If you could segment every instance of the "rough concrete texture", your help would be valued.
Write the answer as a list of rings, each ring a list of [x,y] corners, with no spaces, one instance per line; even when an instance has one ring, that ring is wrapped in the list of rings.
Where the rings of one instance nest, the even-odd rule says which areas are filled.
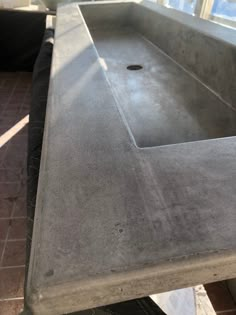
[[[80,10],[76,4],[60,6],[58,11],[55,42],[41,165],[31,259],[26,298],[34,314],[61,314],[94,307],[202,283],[236,277],[235,230],[236,212],[236,166],[235,162],[236,144],[235,137],[145,148],[138,148],[124,112],[107,73],[104,70],[104,63],[99,57]],[[208,99],[204,106],[212,106],[210,93],[196,83],[196,88]],[[112,12],[122,11],[125,5],[116,3]],[[106,9],[106,4],[94,4],[98,12],[101,5]],[[224,106],[217,98],[216,108]],[[145,43],[144,48],[149,52],[150,45]],[[157,62],[163,58],[156,54]]]

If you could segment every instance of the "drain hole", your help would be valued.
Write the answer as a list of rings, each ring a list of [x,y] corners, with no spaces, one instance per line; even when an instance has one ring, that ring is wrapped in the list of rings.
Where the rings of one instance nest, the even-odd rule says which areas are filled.
[[[131,65],[127,66],[127,69],[130,70],[141,70],[143,67],[141,65],[133,64],[135,65]]]

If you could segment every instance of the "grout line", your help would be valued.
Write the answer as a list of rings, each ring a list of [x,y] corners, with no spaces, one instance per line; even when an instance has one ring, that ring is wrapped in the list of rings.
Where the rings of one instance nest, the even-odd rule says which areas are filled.
[[[0,166],[0,170],[5,170],[18,171],[16,170],[20,171],[21,169],[21,167],[14,167],[12,166],[7,168],[1,167]]]
[[[25,265],[15,265],[11,266],[4,266],[0,267],[0,270],[12,269],[17,268],[25,268]]]
[[[19,180],[17,181],[1,181],[0,179],[0,184],[4,184],[2,183],[7,184],[20,184],[21,182],[20,178]],[[20,173],[19,176],[20,177]]]
[[[19,242],[17,241],[23,242],[24,241],[25,243],[26,239],[27,238],[20,238],[18,239],[8,239],[7,243],[8,241],[8,243],[15,242]]]
[[[2,253],[0,260],[0,269],[1,267],[3,262],[3,258],[5,253],[7,242],[8,237],[9,233],[9,227],[8,225],[8,229],[6,237],[4,241],[4,243]]]
[[[3,106],[3,111],[8,107],[6,106],[10,104],[9,103],[16,89],[17,84],[19,80],[19,74],[17,74],[17,77],[16,77],[14,85],[10,94],[6,103],[5,104],[4,108]]]
[[[6,103],[5,104],[5,105],[2,110],[1,114],[3,113],[6,108],[9,104],[10,100],[14,93],[19,79],[19,74],[17,74],[17,77],[13,88],[12,89],[12,90]],[[4,163],[5,157],[7,153],[9,145],[9,143],[8,141],[5,145],[5,151],[3,155],[3,159],[1,160],[0,167],[4,166]],[[0,260],[0,266],[1,264],[1,258]]]
[[[16,216],[14,215],[15,213],[17,201],[14,202],[14,206],[13,209],[14,207],[13,211],[14,210],[12,214],[12,217],[15,219],[27,219],[27,196],[24,196],[25,197],[21,197],[19,198],[24,198],[25,202],[26,203],[23,203],[25,214],[26,215],[20,216]],[[23,174],[21,176],[23,179]],[[25,194],[27,195],[27,193]]]
[[[3,247],[2,254],[0,260],[0,267],[1,267],[3,262],[4,256],[6,249],[7,244],[10,232],[10,230],[11,226],[9,225],[8,224],[8,228],[6,236]],[[14,206],[13,204],[11,215],[10,220],[12,219],[13,215],[16,205],[16,203],[14,203]]]
[[[30,83],[25,90],[25,94],[22,102],[20,108],[20,112],[24,111],[23,107],[25,104],[26,97],[27,97],[29,92],[31,91],[32,85],[32,78],[31,76]],[[21,168],[20,177],[20,184],[26,184],[27,186],[27,174],[23,174],[23,171],[26,166],[26,168],[27,170],[27,157],[25,163],[26,164],[25,166]],[[28,133],[26,133],[26,142],[28,148]],[[26,111],[28,112],[27,114],[29,118],[30,106],[29,104],[29,109]],[[26,126],[28,127],[29,123],[29,120],[28,123]],[[26,150],[25,154],[27,154],[27,147]],[[26,208],[26,203],[25,206]],[[13,213],[14,215],[14,210]],[[29,103],[30,105],[30,102]]]
[[[0,298],[0,302],[15,301],[20,300],[24,300],[24,297],[16,297],[14,298]]]
[[[19,219],[25,219],[28,217],[26,216],[21,216],[17,217],[16,215],[16,217],[12,216],[8,217],[0,217],[0,220],[10,220],[14,219],[12,220]],[[13,207],[14,209],[14,204]]]

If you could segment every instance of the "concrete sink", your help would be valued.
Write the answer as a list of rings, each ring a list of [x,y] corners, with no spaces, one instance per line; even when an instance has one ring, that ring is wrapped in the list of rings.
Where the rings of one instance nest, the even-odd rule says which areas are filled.
[[[30,265],[27,288],[27,300],[34,314],[61,314],[95,307],[201,283],[236,277],[236,210],[236,85],[236,40],[235,31],[145,1],[141,3],[119,2],[76,3],[58,6],[56,34],[44,137]]]
[[[136,146],[142,148],[216,138],[236,135],[236,109],[207,86],[191,72],[179,64],[156,45],[150,41],[148,36],[139,31],[138,17],[130,14],[131,7],[127,7],[120,15],[119,20],[114,21],[114,25],[107,25],[92,18],[96,15],[96,6],[81,6],[81,10],[89,28],[102,65],[109,83],[127,127]],[[193,40],[179,37],[175,39],[165,39],[179,41],[181,45],[188,45],[195,49]],[[216,64],[209,74],[210,80],[214,80],[215,70],[220,65]],[[205,68],[206,64],[196,60],[195,67]],[[210,47],[197,47],[198,50],[210,49]],[[188,41],[182,44],[181,41]]]

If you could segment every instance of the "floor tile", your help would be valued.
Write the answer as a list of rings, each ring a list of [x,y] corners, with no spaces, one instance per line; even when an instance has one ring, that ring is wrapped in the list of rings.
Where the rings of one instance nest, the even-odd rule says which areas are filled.
[[[0,198],[2,199],[16,197],[19,191],[19,183],[1,183],[0,181]]]
[[[15,266],[21,266],[25,264],[25,255],[26,246],[25,241],[8,241],[6,245],[3,259],[2,266],[2,267]]]
[[[16,200],[15,203],[14,208],[13,217],[26,217],[27,211],[26,198],[25,198],[21,196],[21,197]]]
[[[8,268],[0,269],[0,299],[23,297],[24,276],[24,267],[18,267],[16,268]]]
[[[217,282],[204,285],[205,288],[213,306],[216,312],[221,311],[225,311],[235,309],[236,305],[229,291],[225,282],[226,281],[219,281],[221,282]]]
[[[20,149],[25,151],[21,151],[18,155],[14,154],[12,149],[11,148],[6,152],[5,157],[2,166],[8,168],[21,168],[25,167],[26,163],[26,159],[27,155],[26,150],[23,148]]]
[[[7,199],[0,199],[0,218],[9,218],[11,215],[13,210],[14,202],[15,204],[14,200],[8,199],[10,198],[5,198]]]
[[[18,102],[19,105],[21,105],[24,100],[25,95],[25,91],[17,91],[13,92],[13,93],[10,98],[10,101],[16,103],[14,102]]]
[[[4,129],[4,132],[1,132],[1,136],[4,135],[5,132],[9,132],[15,125],[17,121],[16,117],[5,117],[1,116],[0,119],[0,123],[1,129]]]
[[[5,242],[4,241],[0,241],[0,261],[1,263],[1,259],[2,255]]]
[[[27,138],[28,140],[27,134],[25,134],[23,133],[23,129],[22,129],[11,139],[10,139],[8,147],[8,153],[14,153],[19,152],[17,153],[21,155],[19,156],[23,156],[24,154],[22,153],[27,153]]]
[[[20,113],[21,106],[20,108],[20,106],[17,108],[11,108],[7,107],[3,110],[2,115],[3,120],[5,117],[8,118],[13,118],[17,119]]]
[[[18,195],[22,197],[26,198],[27,194],[27,185],[26,180],[24,180],[26,181],[22,180],[19,185],[19,193]]]
[[[12,219],[10,223],[9,234],[8,239],[10,240],[25,239],[26,237],[26,218],[21,218],[23,219]]]
[[[23,309],[23,299],[18,300],[2,301],[0,301],[0,315],[19,315],[19,314]]]
[[[9,95],[9,91],[5,90],[2,89],[4,88],[1,88],[0,93],[0,99],[1,105],[3,102],[4,106],[8,101],[10,97]]]
[[[7,235],[8,229],[10,224],[10,220],[8,219],[0,219],[0,240],[5,240]]]
[[[18,137],[20,136],[16,135],[9,141],[9,144],[7,152],[10,155],[8,156],[14,155],[15,158],[20,159],[25,156],[27,147],[27,139],[25,135]]]
[[[19,182],[21,178],[21,169],[5,168],[1,168],[0,171],[0,182]]]
[[[18,138],[22,137],[24,142],[24,147],[27,148],[28,140],[28,124],[24,126],[17,134],[14,138],[13,140],[16,139],[18,143],[20,139]],[[27,109],[27,113],[24,113],[21,109],[21,113],[23,118],[28,115],[28,111],[29,112]]]
[[[2,167],[4,160],[7,150],[7,146],[5,145],[1,147],[0,150],[0,167]]]
[[[20,104],[16,102],[11,101],[13,100],[9,100],[7,108],[15,109],[18,110],[16,109],[20,110],[21,108],[21,104]],[[5,108],[6,110],[6,107]]]

